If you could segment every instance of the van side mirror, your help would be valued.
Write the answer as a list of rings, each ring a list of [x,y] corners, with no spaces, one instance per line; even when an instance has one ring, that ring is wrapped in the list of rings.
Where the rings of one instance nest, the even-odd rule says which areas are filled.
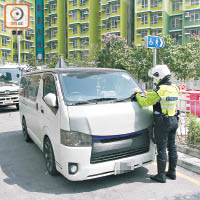
[[[45,103],[50,106],[53,107],[57,107],[57,99],[56,95],[52,93],[48,93],[44,98]]]

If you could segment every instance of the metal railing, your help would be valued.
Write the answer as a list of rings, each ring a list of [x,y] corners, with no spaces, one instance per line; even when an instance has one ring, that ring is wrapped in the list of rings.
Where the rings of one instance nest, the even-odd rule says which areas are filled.
[[[180,112],[179,126],[177,130],[177,142],[180,144],[185,144],[189,146],[196,147],[200,149],[200,102],[199,100],[179,99],[177,107],[177,109],[181,111]]]

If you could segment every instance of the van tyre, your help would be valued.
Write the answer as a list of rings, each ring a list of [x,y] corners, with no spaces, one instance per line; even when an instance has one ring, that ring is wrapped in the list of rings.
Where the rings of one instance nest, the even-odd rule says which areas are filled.
[[[16,109],[19,110],[19,104],[16,104]]]
[[[57,175],[58,173],[56,169],[55,159],[53,150],[52,145],[49,139],[50,138],[45,138],[44,143],[43,151],[46,165],[48,173],[53,176]]]
[[[28,133],[26,122],[25,118],[23,118],[22,121],[22,129],[24,137],[24,140],[29,143],[32,142],[32,141]]]

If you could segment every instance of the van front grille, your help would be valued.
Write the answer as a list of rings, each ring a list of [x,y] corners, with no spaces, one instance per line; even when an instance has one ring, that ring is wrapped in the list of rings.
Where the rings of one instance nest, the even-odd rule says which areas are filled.
[[[145,153],[149,151],[150,145],[150,139],[148,129],[146,129],[134,133],[117,136],[108,136],[104,137],[98,136],[93,136],[92,154],[91,155],[90,163],[93,164],[99,163],[107,161],[115,160],[119,159],[133,156]]]
[[[147,147],[143,147],[127,151],[113,154],[109,155],[102,156],[98,157],[91,157],[91,164],[101,163],[102,162],[114,160],[128,157],[137,155],[145,153],[149,151],[149,146],[145,146]]]

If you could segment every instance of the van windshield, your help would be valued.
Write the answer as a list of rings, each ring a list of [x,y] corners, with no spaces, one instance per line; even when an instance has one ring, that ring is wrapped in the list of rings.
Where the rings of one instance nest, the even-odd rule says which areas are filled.
[[[115,101],[126,100],[132,96],[134,88],[138,88],[141,93],[142,91],[132,77],[128,73],[120,71],[75,71],[67,73],[60,73],[61,80],[61,84],[63,89],[65,100],[69,103],[73,103],[77,104],[82,103],[82,104],[90,102],[106,101],[113,100]]]
[[[13,83],[18,84],[20,80],[20,73],[19,69],[14,69],[0,68],[0,84],[8,84]]]

